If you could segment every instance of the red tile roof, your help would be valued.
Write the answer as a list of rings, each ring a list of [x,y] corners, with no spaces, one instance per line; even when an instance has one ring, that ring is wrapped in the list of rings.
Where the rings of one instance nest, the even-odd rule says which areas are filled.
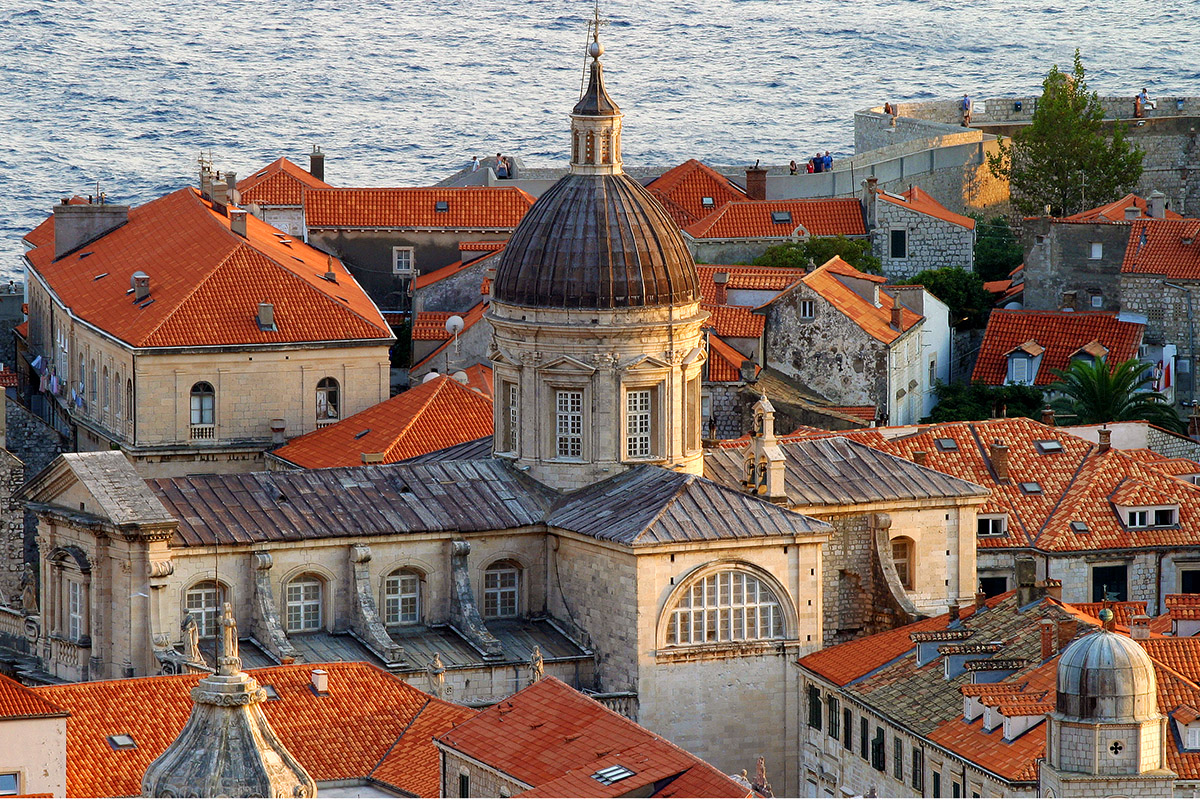
[[[835,406],[827,408],[828,410],[857,418],[869,423],[875,421],[877,416],[877,410],[875,406]]]
[[[489,303],[485,301],[478,304],[469,311],[460,315],[464,321],[464,326],[459,335],[460,336],[483,318]],[[447,347],[452,346],[453,336],[445,336],[443,344],[433,351],[420,362],[410,367],[410,372],[419,371]],[[433,336],[433,326],[437,324],[436,321],[427,321],[422,329],[427,332],[422,335]],[[421,313],[439,314],[444,312],[423,312]],[[445,318],[441,322],[444,331]],[[446,318],[451,315],[447,314]]]
[[[691,159],[670,170],[650,183],[646,187],[660,202],[681,228],[693,224],[728,202],[747,199],[742,188],[711,168],[697,160]],[[707,197],[711,201],[707,206],[702,202]]]
[[[713,329],[721,336],[728,338],[759,338],[764,331],[765,317],[754,313],[752,308],[744,306],[702,304],[702,309],[711,315],[704,325]]]
[[[29,331],[29,323],[27,319],[21,323],[15,326],[13,330],[21,337],[27,339]]]
[[[1137,207],[1143,216],[1147,216],[1147,200],[1137,195],[1130,193],[1120,199],[1105,205],[1062,218],[1066,221],[1079,222],[1125,222],[1125,209],[1132,207]],[[1165,219],[1182,219],[1182,215],[1170,210],[1165,210]]]
[[[875,197],[879,200],[929,216],[958,225],[969,230],[974,230],[976,222],[973,218],[952,212],[940,204],[930,195],[918,187],[914,186],[897,196],[886,192],[877,192]]]
[[[875,306],[846,286],[837,276],[846,276],[880,283],[884,280],[878,276],[860,272],[836,256],[828,262],[804,277],[802,282],[858,325],[865,332],[880,342],[890,343],[919,322],[923,318],[906,307],[902,307],[902,331],[897,331],[891,324],[891,312],[895,300],[882,289],[879,293],[879,307]]]
[[[747,357],[725,342],[717,335],[713,334],[709,336],[708,380],[714,382],[741,382],[740,367]],[[755,374],[761,371],[761,367],[755,364]]]
[[[697,222],[684,228],[686,233],[697,239],[781,239],[793,237],[798,231],[814,236],[865,236],[867,232],[860,202],[853,199],[830,199],[826,200],[792,200],[740,201],[730,202]],[[772,218],[772,212],[789,212],[791,221],[786,223],[775,223]]]
[[[717,299],[717,291],[713,279],[714,275],[722,272],[728,274],[727,290],[742,289],[781,292],[794,284],[804,276],[805,270],[799,269],[750,266],[744,265],[698,265],[697,270],[699,275],[702,298],[704,303],[715,304]]]
[[[363,453],[383,453],[383,463],[391,463],[491,435],[493,431],[493,412],[491,398],[462,385],[448,375],[435,378],[339,422],[295,438],[282,447],[272,452],[273,456],[307,469],[361,465]]]
[[[507,241],[478,241],[476,242],[464,242],[460,243],[459,248],[460,252],[496,252],[503,249],[507,245]]]
[[[533,787],[522,796],[585,797],[616,797],[691,773],[687,784],[691,797],[746,797],[747,789],[705,762],[557,680],[548,676],[438,737],[439,743]],[[635,774],[606,786],[590,776],[599,769],[616,765],[624,766]]]
[[[466,187],[462,188],[373,188],[309,190],[305,196],[306,223],[311,228],[451,229],[462,230],[513,230],[535,199],[518,187]],[[447,203],[447,210],[441,213],[435,209],[438,202]]]
[[[1161,275],[1168,279],[1183,280],[1200,280],[1200,219],[1141,219],[1133,221],[1121,269],[1122,273],[1135,273]]]
[[[323,189],[332,188],[329,184],[315,177],[289,160],[284,156],[238,182],[237,186],[242,204],[256,203],[263,206],[302,206],[304,192],[309,189]]]
[[[462,370],[467,374],[467,387],[477,391],[489,399],[494,401],[494,374],[492,368],[485,364],[477,363]]]
[[[1048,385],[1057,380],[1052,370],[1066,369],[1072,356],[1093,341],[1097,341],[1108,350],[1107,361],[1117,363],[1136,356],[1145,328],[1143,324],[1118,320],[1114,312],[1074,312],[996,309],[991,312],[977,359],[972,379],[991,385],[1003,385],[1007,379],[1008,354],[1023,344],[1032,341],[1045,348],[1035,380],[1035,385]]]
[[[0,675],[0,721],[18,719],[66,716],[68,711],[40,695],[33,690],[3,675]]]
[[[247,671],[261,684],[273,686],[280,699],[263,703],[261,708],[280,740],[317,782],[364,779],[386,770],[386,783],[421,796],[437,797],[441,764],[431,737],[472,716],[474,712],[433,698],[396,677],[363,662],[281,666]],[[144,770],[178,736],[193,706],[189,693],[201,676],[181,675],[92,682],[36,688],[34,692],[71,712],[67,722],[67,795],[73,797],[138,796]],[[319,667],[328,671],[329,694],[319,698],[308,689],[312,669]],[[130,734],[138,745],[134,749],[114,751],[106,740],[107,735]]]
[[[27,253],[28,260],[61,301],[77,316],[134,347],[161,347],[274,344],[296,342],[375,340],[385,345],[393,336],[380,312],[340,262],[248,215],[246,239],[230,231],[230,220],[189,187],[130,210],[128,223],[55,261],[52,241]],[[140,270],[150,275],[150,301],[137,304],[128,294],[131,274]],[[273,303],[277,331],[261,331],[255,319],[260,301]],[[323,279],[331,269],[337,277],[336,283]]]
[[[1006,292],[1012,287],[1013,283],[1012,279],[1007,278],[1002,280],[989,281],[982,283],[986,292],[997,294]]]

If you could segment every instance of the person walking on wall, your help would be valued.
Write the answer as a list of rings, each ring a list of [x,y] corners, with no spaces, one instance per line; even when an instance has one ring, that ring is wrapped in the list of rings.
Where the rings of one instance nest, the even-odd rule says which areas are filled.
[[[970,125],[972,112],[972,102],[967,94],[964,94],[960,103],[960,107],[962,116],[962,126],[967,127]]]
[[[507,162],[504,158],[501,153],[497,153],[495,165],[495,171],[498,179],[507,179],[509,175]]]

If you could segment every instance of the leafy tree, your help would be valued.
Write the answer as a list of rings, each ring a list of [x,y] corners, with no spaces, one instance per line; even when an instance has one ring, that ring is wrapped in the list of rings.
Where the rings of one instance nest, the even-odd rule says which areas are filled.
[[[976,239],[974,249],[974,269],[984,282],[1005,279],[1011,271],[1022,263],[1024,253],[1006,217],[1000,215],[988,218],[976,215]]]
[[[822,265],[835,256],[839,256],[852,266],[864,272],[879,274],[882,266],[880,259],[872,255],[870,241],[865,239],[849,239],[840,235],[835,237],[813,237],[801,242],[787,242],[769,247],[751,263],[758,266],[797,268],[808,268],[810,262],[816,266]]]
[[[1050,404],[1057,412],[1071,416],[1070,422],[1074,424],[1097,424],[1125,420],[1144,420],[1172,431],[1185,432],[1184,423],[1162,393],[1147,390],[1152,385],[1153,377],[1146,364],[1133,358],[1116,364],[1109,364],[1101,360],[1076,359],[1066,370],[1056,370],[1057,381],[1046,389],[1060,395]]]
[[[951,326],[957,328],[977,329],[985,326],[992,307],[993,299],[991,294],[984,289],[982,277],[959,266],[921,271],[906,282],[921,285],[949,307]]]
[[[1052,215],[1061,216],[1092,208],[1117,199],[1135,186],[1142,173],[1143,151],[1127,140],[1124,125],[1116,124],[1106,134],[1102,108],[1097,94],[1088,92],[1080,55],[1077,48],[1072,73],[1061,72],[1055,64],[1043,82],[1043,92],[1029,125],[1015,133],[1008,144],[1001,141],[997,153],[988,157],[988,169],[994,177],[1009,180],[1015,206],[1025,215],[1038,215],[1048,204]]]
[[[1044,403],[1042,390],[1036,386],[1010,385],[992,387],[981,382],[948,384],[938,381],[933,388],[938,402],[924,422],[972,421],[1007,416],[1039,419]]]

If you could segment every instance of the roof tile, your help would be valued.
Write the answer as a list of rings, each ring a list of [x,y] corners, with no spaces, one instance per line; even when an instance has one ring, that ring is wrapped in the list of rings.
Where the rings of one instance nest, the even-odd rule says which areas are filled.
[[[684,232],[696,239],[777,239],[792,238],[798,230],[812,236],[865,236],[867,232],[861,206],[857,199],[830,199],[826,200],[798,200],[736,201],[728,203],[697,222],[686,227]],[[787,212],[787,222],[775,222],[772,215]]]
[[[426,188],[369,188],[308,190],[304,203],[307,226],[318,229],[342,228],[513,230],[535,200],[521,188],[501,187]],[[446,204],[446,211],[437,211],[438,202]]]
[[[1007,381],[1008,354],[1032,342],[1044,350],[1035,380],[1035,385],[1048,385],[1057,380],[1052,371],[1067,369],[1072,356],[1091,343],[1097,341],[1108,350],[1107,360],[1115,364],[1136,356],[1145,328],[1143,324],[1119,320],[1114,312],[1071,312],[997,309],[991,312],[977,359],[972,379],[991,385],[1001,385]]]

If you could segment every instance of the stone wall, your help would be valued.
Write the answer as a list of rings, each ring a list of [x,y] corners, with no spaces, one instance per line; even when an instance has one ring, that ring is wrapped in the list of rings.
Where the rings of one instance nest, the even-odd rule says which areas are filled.
[[[17,482],[9,497],[15,498],[15,489],[28,479],[36,475],[58,455],[69,450],[69,443],[50,426],[13,399],[6,397],[5,402],[6,439],[8,451],[23,463],[21,480]],[[34,513],[22,510],[22,532],[23,548],[17,564],[18,569],[26,562],[38,565],[37,534],[37,520]],[[7,555],[6,565],[11,566],[11,556]],[[8,596],[9,592],[1,592],[0,599]]]
[[[1075,292],[1073,309],[1079,311],[1121,311],[1121,267],[1130,231],[1128,223],[1078,223],[1056,222],[1043,218],[1025,221],[1022,232],[1022,247],[1025,253],[1023,307],[1028,309],[1057,310],[1064,308],[1064,293]],[[1098,243],[1101,248],[1101,258],[1092,258],[1092,243]]]
[[[1179,279],[1170,282],[1186,287],[1186,292],[1164,287],[1164,277],[1137,273],[1125,273],[1120,276],[1120,293],[1123,311],[1145,315],[1147,319],[1144,337],[1147,342],[1173,344],[1178,347],[1174,385],[1177,401],[1191,401],[1195,366],[1187,362],[1195,359],[1192,349],[1200,336],[1200,332],[1189,328],[1189,312],[1200,313],[1200,282]],[[1184,372],[1184,367],[1192,367],[1189,371]]]
[[[497,771],[486,767],[474,760],[468,760],[451,751],[439,748],[442,758],[442,789],[439,796],[446,798],[473,797],[487,797],[494,798],[514,796],[526,790],[524,785],[506,777]],[[460,776],[466,776],[469,791],[461,793],[462,782]]]
[[[715,439],[732,439],[739,438],[747,432],[745,413],[745,404],[741,397],[741,390],[744,384],[738,383],[720,383],[706,382],[703,387],[709,398],[709,417],[703,420],[702,436],[710,436],[709,419],[716,420]]]
[[[1146,436],[1148,448],[1159,454],[1169,458],[1186,458],[1194,460],[1200,460],[1200,442],[1147,425]]]
[[[1127,599],[1131,601],[1145,601],[1150,614],[1157,614],[1158,554],[1151,552],[1110,551],[1096,554],[1064,553],[1049,559],[1049,576],[1062,580],[1062,600],[1068,603],[1092,602],[1092,567],[1128,564],[1127,581],[1128,592]]]
[[[902,207],[890,202],[876,198],[874,202],[875,227],[871,235],[873,253],[882,260],[883,274],[891,279],[908,278],[923,270],[947,267],[962,267],[973,272],[974,230]],[[890,237],[893,230],[906,231],[906,258],[891,258],[890,253]]]
[[[498,260],[495,256],[480,258],[453,274],[434,283],[415,289],[413,301],[417,311],[437,311],[463,314],[488,297],[481,293],[481,287],[488,270],[495,267]]]
[[[441,352],[433,353],[437,348],[428,348],[420,363],[415,363],[409,371],[409,383],[411,387],[419,384],[422,378],[430,373],[449,374],[480,363],[490,366],[490,360],[488,356],[493,334],[493,327],[487,319],[483,317],[459,334],[456,346],[452,340],[447,343],[435,343],[438,345],[447,344]],[[425,342],[419,344],[435,344]]]

